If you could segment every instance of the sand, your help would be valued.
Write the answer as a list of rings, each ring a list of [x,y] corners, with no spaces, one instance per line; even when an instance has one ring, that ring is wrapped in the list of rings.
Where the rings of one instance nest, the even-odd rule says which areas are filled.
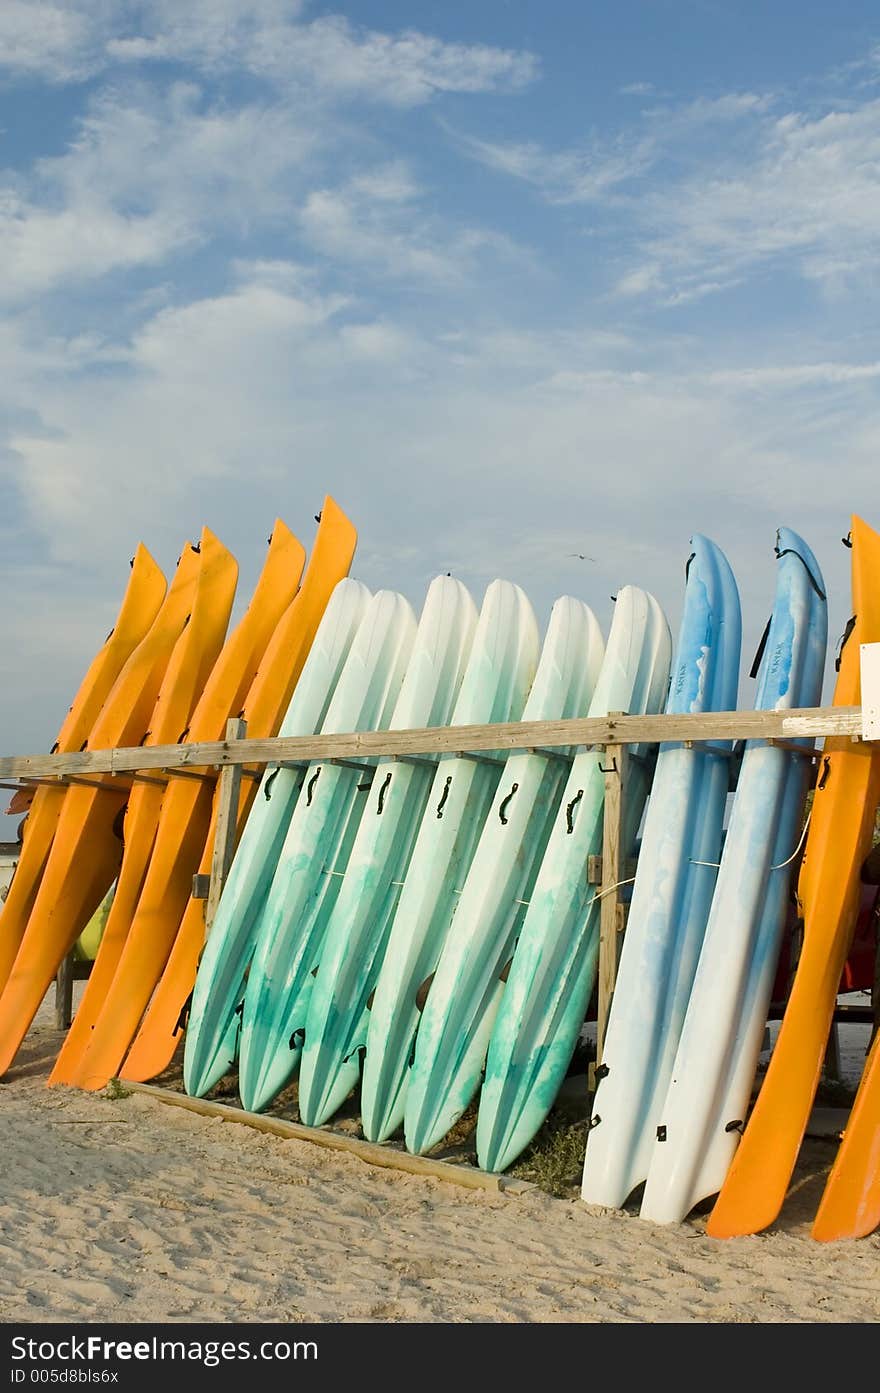
[[[606,1211],[533,1189],[517,1195],[477,1191],[366,1165],[360,1159],[175,1109],[144,1095],[112,1096],[45,1087],[59,1043],[48,998],[14,1066],[0,1085],[4,1135],[0,1215],[0,1318],[5,1322],[403,1322],[874,1322],[880,1319],[880,1236],[823,1246],[809,1238],[809,1227],[833,1154],[833,1143],[807,1139],[780,1223],[765,1234],[724,1242],[705,1237],[705,1212],[673,1227],[653,1226],[631,1211]]]

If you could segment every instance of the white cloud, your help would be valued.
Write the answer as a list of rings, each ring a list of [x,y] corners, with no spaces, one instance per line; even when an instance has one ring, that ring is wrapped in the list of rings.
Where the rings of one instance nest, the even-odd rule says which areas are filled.
[[[412,282],[422,288],[464,283],[487,254],[523,264],[528,255],[504,235],[485,228],[450,226],[447,220],[421,210],[419,203],[423,193],[400,161],[359,175],[337,187],[316,189],[308,194],[298,214],[299,227],[310,246],[324,258],[349,265],[364,266],[389,279]]]
[[[619,295],[636,297],[641,296],[653,290],[659,290],[663,285],[663,278],[660,263],[648,263],[628,272],[619,279],[616,288]]]
[[[798,389],[813,385],[833,386],[868,381],[880,377],[880,363],[859,364],[825,362],[815,363],[720,370],[709,374],[707,380],[711,383],[747,390],[757,389]]]
[[[125,345],[82,340],[74,352],[101,372],[73,380],[61,342],[50,350],[23,332],[0,339],[0,368],[17,365],[3,392],[28,411],[11,434],[15,477],[39,551],[52,568],[78,565],[87,533],[91,568],[110,586],[121,537],[129,551],[140,537],[163,558],[175,555],[184,533],[207,521],[237,555],[251,555],[276,511],[297,528],[329,490],[352,512],[365,540],[356,572],[370,583],[403,588],[415,602],[430,574],[450,568],[477,591],[496,573],[516,578],[544,611],[558,593],[579,593],[599,606],[624,582],[654,587],[674,622],[689,528],[707,531],[731,552],[755,626],[766,614],[773,530],[781,522],[800,528],[822,556],[847,521],[827,509],[827,462],[846,459],[847,508],[871,510],[880,419],[873,396],[878,364],[837,361],[687,364],[688,345],[680,345],[679,359],[621,336],[507,332],[430,336],[387,314],[377,315],[320,288],[303,267],[265,261],[238,266],[238,282],[224,294],[160,310]],[[597,558],[588,572],[570,556],[580,551]],[[766,575],[756,571],[754,556],[767,551]],[[426,481],[432,482],[432,508],[424,511]]]
[[[751,116],[760,116],[771,111],[777,99],[770,93],[732,92],[713,97],[699,97],[678,106],[663,105],[645,109],[644,116],[654,129],[658,144],[667,144],[686,130],[698,131],[715,127],[721,124],[737,123]]]
[[[422,206],[426,195],[403,160],[395,159],[360,166],[357,173],[328,187],[315,186],[341,136],[332,122],[317,124],[283,104],[228,107],[210,103],[192,83],[177,83],[161,94],[141,84],[124,92],[107,89],[90,102],[65,153],[38,161],[28,176],[8,176],[5,190],[0,183],[0,301],[20,305],[45,292],[68,289],[128,269],[162,266],[180,253],[212,244],[246,243],[257,234],[274,234],[287,244],[299,238],[330,261],[421,288],[464,283],[487,258],[525,265],[525,253],[492,229],[459,225]]]
[[[463,135],[445,126],[467,154],[487,166],[535,186],[551,204],[579,204],[620,202],[626,187],[645,177],[661,161],[679,153],[684,142],[711,131],[719,124],[740,122],[767,112],[773,100],[768,96],[751,93],[735,93],[713,98],[700,98],[675,108],[665,105],[643,111],[643,125],[615,136],[599,135],[562,151],[549,150],[536,142],[499,142]]]
[[[362,98],[404,108],[430,101],[437,93],[517,91],[535,79],[538,65],[534,55],[483,44],[450,43],[412,29],[390,34],[355,26],[338,14],[306,20],[301,0],[109,0],[77,0],[37,5],[28,0],[5,0],[0,10],[0,68],[17,75],[57,82],[80,81],[116,64],[180,63],[211,76],[243,71],[286,87],[305,88],[334,99]]]
[[[651,297],[673,306],[731,288],[765,269],[778,266],[835,294],[876,280],[876,246],[880,232],[880,100],[842,101],[839,107],[819,114],[792,110],[778,114],[779,98],[748,92],[700,98],[675,108],[664,105],[647,110],[633,127],[562,151],[550,151],[533,142],[496,142],[459,137],[463,150],[486,165],[535,186],[550,204],[593,204],[615,216],[627,239],[620,256],[630,264],[617,276],[616,291],[624,297]],[[728,131],[720,146],[716,127],[722,123]]]
[[[537,74],[537,63],[533,55],[481,45],[451,44],[414,30],[392,35],[355,29],[346,19],[330,16],[292,29],[283,45],[261,45],[251,60],[254,69],[280,80],[306,81],[324,91],[347,96],[360,96],[404,107],[423,103],[441,92],[483,92],[517,90],[531,83]]]
[[[278,46],[288,37],[304,7],[302,0],[188,0],[184,5],[177,0],[143,0],[126,5],[126,33],[120,36],[118,24],[113,27],[104,41],[108,57],[130,62],[159,60],[189,63],[206,71],[226,70],[244,65],[255,48]]]
[[[378,321],[373,323],[351,324],[344,325],[340,331],[340,344],[346,355],[353,359],[371,363],[391,363],[399,366],[408,365],[411,369],[421,354],[422,345],[413,334],[389,322]]]
[[[210,102],[196,85],[180,82],[159,93],[145,85],[108,90],[93,101],[80,124],[78,135],[65,156],[39,161],[36,174],[48,185],[57,185],[71,199],[96,189],[108,200],[131,206],[172,201],[202,210],[202,201],[210,198],[212,218],[228,217],[234,207],[243,222],[252,208],[257,217],[278,209],[276,193],[279,176],[301,165],[322,140],[312,125],[284,105],[245,104],[233,107]]]
[[[110,17],[110,7],[106,0],[90,0],[86,3],[35,3],[31,0],[4,0],[0,10],[0,70],[60,83],[85,79],[100,67],[100,35]]]
[[[535,142],[516,143],[487,141],[472,137],[458,137],[461,147],[474,158],[491,168],[537,187],[551,203],[568,204],[604,201],[617,189],[648,171],[656,157],[655,143],[652,137],[622,144],[618,150],[598,141],[593,147],[552,153]]]
[[[635,211],[643,233],[644,264],[631,270],[618,288],[629,294],[642,276],[646,288],[673,299],[725,285],[774,266],[829,288],[851,287],[857,277],[861,291],[874,280],[880,223],[880,101],[870,101],[851,111],[841,110],[814,117],[795,112],[760,122],[758,140],[747,154],[734,154],[644,195]]]
[[[104,514],[140,527],[151,518],[157,523],[180,488],[196,488],[198,479],[232,477],[253,457],[256,471],[298,385],[292,363],[345,303],[341,297],[293,291],[297,268],[292,268],[288,287],[282,287],[280,269],[258,264],[253,275],[227,294],[160,311],[137,333],[130,344],[104,356],[111,370],[86,382],[68,380],[62,372],[45,382],[40,431],[15,431],[9,442],[25,466],[22,476],[33,516],[44,520],[56,558],[74,557],[81,549],[81,529]],[[261,421],[252,401],[273,407]]]
[[[102,276],[121,267],[158,263],[173,249],[184,245],[193,237],[193,229],[166,211],[142,216],[124,214],[85,197],[75,205],[55,211],[34,206],[8,192],[0,196],[0,298],[10,302],[30,299],[35,294],[51,290],[60,283]]]
[[[306,170],[320,137],[285,107],[243,106],[232,110],[209,105],[192,84],[178,84],[160,96],[145,88],[102,94],[91,103],[67,152],[38,162],[28,180],[10,179],[0,196],[0,297],[17,302],[63,284],[100,277],[122,268],[158,264],[173,253],[228,231],[239,233],[292,213],[294,198],[288,176]]]

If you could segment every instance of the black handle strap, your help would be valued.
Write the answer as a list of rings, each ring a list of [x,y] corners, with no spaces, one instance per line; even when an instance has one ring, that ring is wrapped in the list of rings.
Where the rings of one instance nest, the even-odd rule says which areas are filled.
[[[757,676],[766,646],[772,621],[772,617],[767,622],[758,646],[750,671],[749,675],[753,680]]]
[[[386,793],[393,776],[392,771],[388,771],[379,792],[378,800],[377,815],[383,812]]]
[[[499,817],[502,825],[507,825],[508,819],[506,815],[506,811],[509,804],[518,790],[519,786],[518,782],[513,782],[510,792],[506,796],[502,801],[499,807]]]
[[[843,650],[853,631],[857,620],[857,616],[853,615],[848,620],[845,627],[844,632],[839,641],[835,661],[835,671],[840,671]]]
[[[821,600],[827,599],[826,593],[822,590],[817,581],[804,557],[794,548],[787,548],[779,549],[777,546],[776,551],[777,560],[785,555],[792,554],[798,557],[805,569],[811,585],[814,590]]]

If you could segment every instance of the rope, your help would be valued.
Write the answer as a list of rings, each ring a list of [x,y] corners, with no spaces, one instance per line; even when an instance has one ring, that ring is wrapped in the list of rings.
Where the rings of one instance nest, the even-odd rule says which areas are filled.
[[[795,850],[789,858],[778,865],[769,867],[771,871],[783,868],[789,865],[797,856],[804,842],[811,818],[812,814],[812,808],[805,821],[801,836]]]
[[[795,860],[803,845],[811,819],[812,813],[812,809],[806,818],[799,840],[795,849],[791,856],[784,861],[775,865],[771,865],[768,869],[772,871],[784,868],[789,865]],[[697,860],[689,857],[689,863],[694,865],[718,868],[721,863],[717,863]]]
[[[598,892],[594,896],[593,903],[594,903],[613,891],[618,889],[626,885],[633,884],[635,880],[635,876],[618,882]]]

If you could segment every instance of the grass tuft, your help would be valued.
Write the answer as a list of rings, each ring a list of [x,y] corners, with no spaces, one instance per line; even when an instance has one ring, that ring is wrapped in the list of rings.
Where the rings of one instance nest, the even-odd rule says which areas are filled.
[[[117,1100],[127,1098],[131,1096],[132,1090],[126,1087],[119,1078],[113,1077],[109,1081],[104,1091],[104,1097],[110,1100]]]
[[[562,1198],[576,1198],[580,1192],[587,1133],[587,1122],[585,1118],[572,1120],[570,1113],[553,1109],[530,1145],[507,1171],[508,1175],[532,1182],[552,1195]]]

